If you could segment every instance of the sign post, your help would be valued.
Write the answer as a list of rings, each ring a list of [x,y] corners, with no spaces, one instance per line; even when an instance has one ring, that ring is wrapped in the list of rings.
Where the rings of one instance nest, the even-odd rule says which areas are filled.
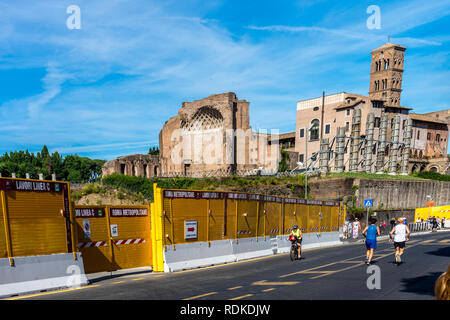
[[[428,208],[429,206],[428,215],[427,222],[429,221],[431,213],[431,209],[435,204],[431,197],[432,196],[426,196],[430,198],[429,202],[428,200],[427,203]]]
[[[369,212],[370,208],[373,207],[373,199],[365,199],[364,202],[364,207],[368,208],[367,209],[366,218],[366,226],[368,226],[368,222]]]

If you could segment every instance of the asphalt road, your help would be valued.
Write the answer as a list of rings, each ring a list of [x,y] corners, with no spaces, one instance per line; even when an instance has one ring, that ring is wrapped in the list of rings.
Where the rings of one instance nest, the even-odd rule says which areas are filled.
[[[148,273],[123,276],[100,280],[82,288],[55,292],[48,292],[27,296],[17,297],[13,299],[38,299],[77,300],[81,299],[148,300],[277,300],[303,299],[307,300],[326,299],[337,299],[416,300],[435,300],[434,293],[435,280],[446,270],[450,262],[450,232],[439,232],[413,236],[407,244],[402,264],[398,265],[394,263],[394,251],[393,244],[386,241],[379,241],[373,264],[379,272],[381,288],[368,289],[367,283],[376,284],[373,279],[376,275],[373,270],[368,274],[368,266],[364,264],[365,254],[365,247],[363,243],[346,244],[338,247],[317,249],[304,252],[301,260],[292,262],[287,254],[282,254],[219,266],[172,273]]]

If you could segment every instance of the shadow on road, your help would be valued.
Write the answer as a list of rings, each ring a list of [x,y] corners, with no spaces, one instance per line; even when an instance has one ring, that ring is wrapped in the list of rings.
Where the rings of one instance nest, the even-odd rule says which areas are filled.
[[[426,254],[438,256],[450,257],[450,247],[445,247],[441,248],[437,249],[439,250],[425,252]]]
[[[107,274],[89,279],[89,275],[88,277],[90,285],[91,284],[105,280],[118,278],[121,277],[125,276],[136,275],[146,274],[153,273],[150,271],[134,271],[136,272],[131,272],[119,274]]]
[[[420,294],[425,295],[434,296],[434,289],[436,281],[442,273],[437,272],[433,272],[425,276],[421,276],[413,278],[400,279],[404,287],[400,292],[408,292]]]

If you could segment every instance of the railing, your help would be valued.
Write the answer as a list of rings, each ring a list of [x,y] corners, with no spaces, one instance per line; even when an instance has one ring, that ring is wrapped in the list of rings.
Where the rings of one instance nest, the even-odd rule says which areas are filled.
[[[409,228],[411,233],[415,232],[426,231],[428,230],[427,223],[425,222],[421,223],[412,223],[408,224],[408,228]]]

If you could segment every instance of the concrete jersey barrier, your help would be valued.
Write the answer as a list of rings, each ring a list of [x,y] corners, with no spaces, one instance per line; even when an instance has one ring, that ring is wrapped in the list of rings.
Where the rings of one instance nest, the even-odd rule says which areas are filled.
[[[58,254],[34,256],[14,257],[14,266],[10,266],[10,262],[8,258],[4,258],[0,259],[0,297],[8,297],[20,294],[38,292],[44,290],[49,290],[63,288],[74,288],[88,284],[87,278],[84,272],[84,268],[81,253],[77,253],[77,260],[74,260],[73,253]]]

